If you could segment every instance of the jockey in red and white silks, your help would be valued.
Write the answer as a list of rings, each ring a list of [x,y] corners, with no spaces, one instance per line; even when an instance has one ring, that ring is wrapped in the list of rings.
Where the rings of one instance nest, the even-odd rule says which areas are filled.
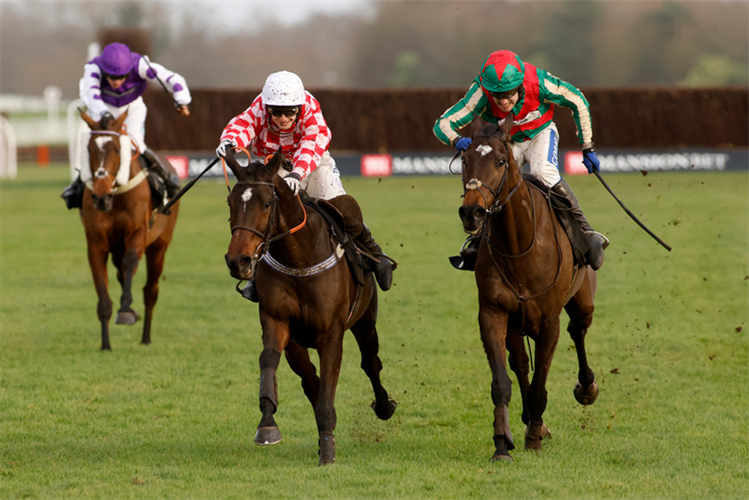
[[[346,194],[340,179],[340,174],[328,150],[332,135],[323,116],[319,103],[312,94],[305,90],[302,81],[296,74],[286,71],[269,74],[262,91],[245,111],[234,118],[228,123],[220,137],[220,144],[216,151],[218,156],[223,156],[228,146],[247,148],[260,159],[277,152],[280,148],[293,167],[291,172],[281,169],[279,173],[296,193],[301,187],[310,197],[327,199]]]

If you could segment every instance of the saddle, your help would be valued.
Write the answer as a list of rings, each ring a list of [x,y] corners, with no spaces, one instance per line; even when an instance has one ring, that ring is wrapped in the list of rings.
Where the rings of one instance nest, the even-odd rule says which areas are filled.
[[[564,230],[570,242],[572,248],[575,265],[582,266],[588,265],[585,257],[590,247],[587,239],[584,233],[580,228],[569,206],[565,205],[559,197],[550,195],[550,189],[546,187],[529,174],[523,173],[523,178],[531,187],[540,191],[547,200],[549,205],[553,210],[560,224]]]
[[[363,224],[359,207],[353,199],[348,200],[349,196],[340,196],[335,199],[336,203],[332,203],[328,200],[307,198],[303,202],[304,206],[315,211],[321,215],[329,227],[333,239],[340,244],[348,261],[355,281],[360,285],[365,285],[372,271],[369,260],[380,261],[374,256],[355,239],[361,234]]]

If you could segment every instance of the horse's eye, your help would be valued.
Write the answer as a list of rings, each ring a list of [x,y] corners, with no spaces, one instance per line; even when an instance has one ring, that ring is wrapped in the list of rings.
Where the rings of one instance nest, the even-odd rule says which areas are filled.
[[[264,206],[263,209],[268,209],[270,207],[271,203],[269,200]]]

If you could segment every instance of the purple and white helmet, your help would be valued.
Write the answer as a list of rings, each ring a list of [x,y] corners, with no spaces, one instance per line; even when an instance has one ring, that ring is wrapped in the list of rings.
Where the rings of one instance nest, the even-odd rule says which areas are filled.
[[[104,48],[99,58],[99,65],[104,72],[110,75],[127,75],[132,69],[133,64],[130,50],[126,45],[119,43],[111,43]]]
[[[300,77],[294,73],[286,71],[280,71],[269,75],[263,87],[261,95],[264,106],[281,106],[285,107],[300,106],[305,103],[306,97],[303,83]]]

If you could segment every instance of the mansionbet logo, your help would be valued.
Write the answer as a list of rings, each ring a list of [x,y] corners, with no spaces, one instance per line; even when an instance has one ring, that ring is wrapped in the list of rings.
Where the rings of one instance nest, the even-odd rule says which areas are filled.
[[[391,155],[387,154],[372,154],[370,155],[363,155],[361,158],[361,175],[367,177],[387,177],[392,175],[392,168],[393,160]]]

